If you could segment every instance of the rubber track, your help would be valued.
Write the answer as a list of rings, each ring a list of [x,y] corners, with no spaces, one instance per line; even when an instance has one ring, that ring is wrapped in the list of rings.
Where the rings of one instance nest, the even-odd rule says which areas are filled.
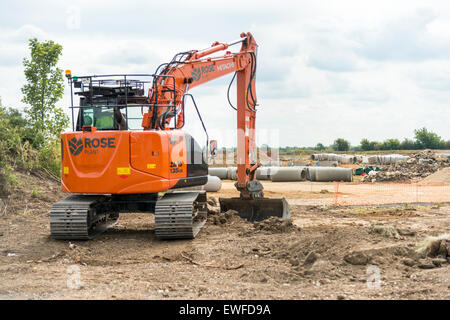
[[[77,195],[72,195],[54,204],[50,212],[50,225],[51,235],[54,239],[73,240],[87,240],[91,239],[96,235],[103,232],[108,228],[117,223],[117,218],[109,221],[105,218],[109,215],[104,215],[104,217],[99,219],[94,219],[95,221],[89,221],[89,210],[95,210],[95,205],[102,201],[105,196]]]
[[[205,223],[207,215],[206,198],[206,194],[203,190],[198,192],[180,192],[166,193],[162,198],[157,201],[155,209],[155,233],[158,238],[163,239],[193,239],[198,233]]]

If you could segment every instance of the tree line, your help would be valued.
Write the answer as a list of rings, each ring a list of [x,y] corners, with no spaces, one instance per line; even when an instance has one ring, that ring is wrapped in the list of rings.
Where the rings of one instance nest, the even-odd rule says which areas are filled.
[[[391,150],[408,150],[431,149],[450,149],[450,140],[445,141],[440,136],[424,127],[419,129],[414,130],[414,139],[409,139],[405,138],[402,142],[398,139],[387,139],[382,142],[372,141],[366,138],[362,139],[359,146],[351,147],[350,142],[342,138],[336,139],[332,145],[327,148],[322,143],[318,143],[313,149],[321,151],[328,149],[331,149],[335,151],[347,151],[351,150],[358,151]]]

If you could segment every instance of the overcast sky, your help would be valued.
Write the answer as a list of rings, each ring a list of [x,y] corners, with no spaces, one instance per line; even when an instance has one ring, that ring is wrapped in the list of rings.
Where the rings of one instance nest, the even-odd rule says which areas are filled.
[[[356,146],[362,138],[381,141],[387,138],[412,138],[414,129],[425,126],[445,139],[450,139],[450,3],[446,1],[237,1],[97,1],[11,1],[1,0],[0,21],[0,95],[4,105],[23,108],[21,89],[24,83],[22,59],[29,55],[27,39],[36,37],[40,40],[53,40],[63,46],[63,54],[59,66],[63,69],[71,69],[73,74],[130,73],[153,73],[158,64],[169,61],[176,52],[209,47],[213,41],[227,42],[237,39],[241,32],[251,31],[259,45],[257,79],[257,94],[260,106],[257,116],[258,141],[276,144],[278,139],[281,146],[313,146],[320,142],[329,146],[338,136],[347,139]],[[217,138],[220,147],[231,143],[236,115],[227,103],[226,92],[231,75],[192,90],[212,138]],[[190,116],[191,121],[185,129],[194,131],[199,130],[198,120]],[[59,104],[67,110],[69,99],[67,87],[65,97]]]

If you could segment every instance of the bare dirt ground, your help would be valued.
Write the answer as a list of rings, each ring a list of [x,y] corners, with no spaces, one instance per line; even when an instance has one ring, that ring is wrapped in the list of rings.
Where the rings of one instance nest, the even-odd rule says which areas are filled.
[[[397,203],[400,204],[422,202],[433,202],[437,203],[450,201],[450,183],[445,182],[431,183],[394,183],[390,182],[384,183],[360,183],[356,181],[354,183],[314,182],[280,182],[262,181],[264,188],[265,197],[284,197],[289,200],[289,204],[298,205],[364,205],[387,204]],[[219,196],[228,197],[239,196],[234,186],[235,181],[223,180]]]
[[[47,214],[52,202],[64,197],[57,182],[31,175],[18,174],[20,183],[11,197],[0,201],[0,298],[7,299],[450,299],[450,265],[443,259],[421,257],[415,247],[429,237],[448,233],[450,229],[450,207],[443,205],[345,208],[330,206],[333,184],[327,187],[329,194],[317,185],[313,191],[307,188],[291,191],[277,184],[273,189],[266,187],[268,197],[285,195],[291,204],[292,220],[282,223],[275,219],[264,223],[252,224],[232,215],[210,216],[207,224],[196,239],[189,241],[158,241],[154,235],[152,214],[123,214],[116,226],[94,240],[86,242],[55,241],[49,237],[49,219]],[[209,195],[214,197],[235,195],[224,182],[224,192]],[[302,205],[308,198],[327,202],[314,205]],[[348,192],[353,198],[356,192]]]

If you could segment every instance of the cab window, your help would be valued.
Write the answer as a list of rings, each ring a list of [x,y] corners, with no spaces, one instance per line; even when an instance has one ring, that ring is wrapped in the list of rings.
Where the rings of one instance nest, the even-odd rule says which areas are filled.
[[[95,107],[91,108],[87,107],[80,108],[80,114],[78,118],[77,129],[80,130],[84,126],[93,126],[97,128],[97,130],[119,130],[119,126],[115,118],[115,112],[114,108],[106,107]]]

